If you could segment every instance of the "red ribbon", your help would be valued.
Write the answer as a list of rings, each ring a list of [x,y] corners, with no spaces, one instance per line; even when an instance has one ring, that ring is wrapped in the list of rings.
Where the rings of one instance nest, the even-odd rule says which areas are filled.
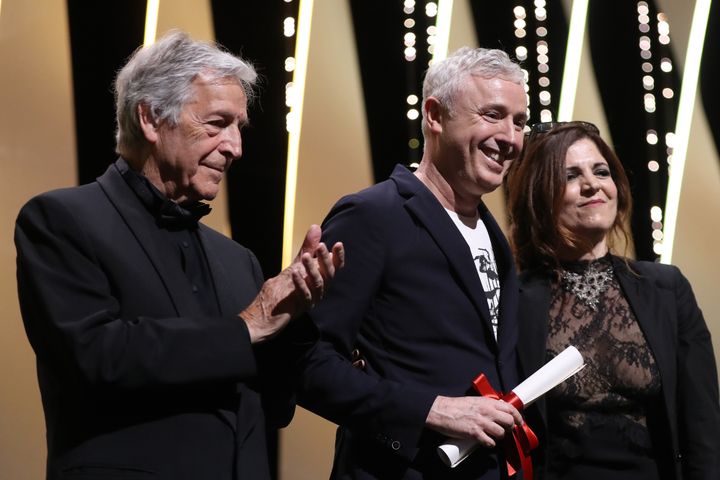
[[[537,437],[527,424],[523,422],[520,426],[514,426],[512,430],[512,441],[508,436],[503,443],[507,466],[508,475],[513,476],[518,470],[522,468],[525,480],[532,480],[533,476],[533,471],[530,451],[536,448],[539,444]],[[502,396],[493,388],[485,375],[481,373],[473,382],[476,391],[482,396],[505,401],[521,411],[524,407],[523,403],[516,394],[512,391]]]

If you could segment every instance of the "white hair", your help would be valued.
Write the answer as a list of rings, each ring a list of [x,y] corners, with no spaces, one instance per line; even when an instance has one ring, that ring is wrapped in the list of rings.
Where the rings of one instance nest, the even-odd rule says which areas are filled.
[[[462,47],[443,60],[432,63],[428,69],[423,84],[423,106],[427,98],[434,96],[450,115],[454,115],[454,107],[456,98],[462,90],[468,76],[477,76],[488,79],[499,78],[522,85],[525,85],[525,76],[519,65],[508,57],[506,52],[496,49]],[[423,122],[423,132],[425,132],[425,122]],[[423,120],[426,115],[423,108]]]
[[[192,100],[194,92],[192,85],[195,79],[202,74],[212,81],[224,78],[233,78],[242,87],[249,103],[254,95],[253,89],[257,80],[257,73],[252,65],[215,44],[193,40],[184,32],[172,31],[151,45],[137,49],[118,74],[115,83],[116,115],[117,126],[116,141],[116,153],[129,157],[146,143],[141,129],[138,113],[138,105],[146,105],[153,120],[176,126],[181,112],[185,104]]]

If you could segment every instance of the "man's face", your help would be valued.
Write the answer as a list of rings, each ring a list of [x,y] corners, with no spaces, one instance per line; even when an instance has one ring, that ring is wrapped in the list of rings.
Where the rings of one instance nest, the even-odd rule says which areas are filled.
[[[157,129],[158,136],[153,151],[153,158],[161,180],[162,190],[168,198],[180,203],[214,199],[219,192],[219,185],[224,173],[230,166],[233,160],[240,157],[242,152],[241,129],[247,122],[247,98],[241,86],[233,78],[228,78],[210,81],[200,75],[194,82],[195,96],[183,108],[177,126],[173,127],[164,122]]]
[[[456,96],[454,114],[449,117],[446,112],[441,122],[442,131],[439,137],[438,152],[439,160],[437,164],[439,169],[456,194],[469,199],[479,199],[481,195],[494,191],[502,182],[503,176],[513,159],[517,157],[522,147],[523,131],[527,118],[526,96],[522,85],[499,78],[485,78],[473,76],[467,76],[464,86]]]

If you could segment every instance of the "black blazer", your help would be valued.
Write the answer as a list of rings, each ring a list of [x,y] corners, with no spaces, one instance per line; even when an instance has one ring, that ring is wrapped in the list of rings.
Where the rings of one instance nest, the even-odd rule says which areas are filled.
[[[666,424],[654,431],[653,441],[666,455],[661,460],[667,462],[676,480],[708,480],[720,478],[720,411],[718,400],[718,378],[710,335],[689,283],[677,267],[649,262],[630,262],[632,273],[623,260],[612,256],[615,274],[653,354],[660,372]],[[519,352],[522,368],[526,375],[532,373],[544,363],[550,300],[550,278],[547,273],[526,272],[521,277],[520,319],[521,323]],[[546,423],[545,403],[541,399],[537,404],[538,422],[532,425],[543,437]],[[542,463],[542,449],[538,456]]]
[[[424,428],[426,417],[436,395],[459,396],[471,393],[471,381],[483,371],[497,390],[507,390],[518,384],[515,347],[518,333],[516,318],[518,283],[507,242],[484,204],[478,210],[492,238],[502,286],[498,340],[494,340],[486,298],[468,245],[438,200],[415,176],[402,166],[397,166],[389,180],[338,201],[323,223],[323,240],[328,244],[342,240],[347,250],[346,266],[338,273],[325,299],[311,313],[323,336],[302,377],[298,403],[340,425],[332,478],[489,478],[499,478],[496,452],[480,449],[453,471],[441,464],[435,450],[442,439]],[[368,364],[365,373],[352,367],[348,360],[356,347]]]
[[[247,327],[236,315],[254,298],[262,281],[262,273],[252,252],[202,224],[199,231],[217,293],[222,316],[212,319],[202,314],[190,286],[152,217],[117,170],[121,159],[92,184],[45,193],[29,201],[18,215],[16,231],[18,291],[25,328],[37,357],[37,369],[46,420],[48,453],[47,478],[52,479],[102,479],[106,478],[149,479],[269,479],[264,430],[261,368],[274,368],[258,359],[263,355],[251,346]],[[288,391],[273,398],[272,417],[287,424],[293,412]]]

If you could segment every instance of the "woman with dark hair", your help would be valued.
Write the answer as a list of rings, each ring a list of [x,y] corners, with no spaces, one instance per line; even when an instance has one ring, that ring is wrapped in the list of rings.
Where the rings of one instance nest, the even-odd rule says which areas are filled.
[[[526,141],[524,153],[510,170],[507,180],[511,221],[511,241],[522,276],[519,355],[525,375],[531,373],[570,344],[578,348],[587,361],[585,369],[556,388],[528,411],[529,421],[542,440],[536,461],[541,479],[672,479],[677,480],[720,479],[720,414],[717,372],[710,334],[688,281],[675,266],[629,260],[610,252],[615,240],[630,241],[626,225],[632,206],[629,183],[620,161],[592,124],[582,122],[535,124]]]

